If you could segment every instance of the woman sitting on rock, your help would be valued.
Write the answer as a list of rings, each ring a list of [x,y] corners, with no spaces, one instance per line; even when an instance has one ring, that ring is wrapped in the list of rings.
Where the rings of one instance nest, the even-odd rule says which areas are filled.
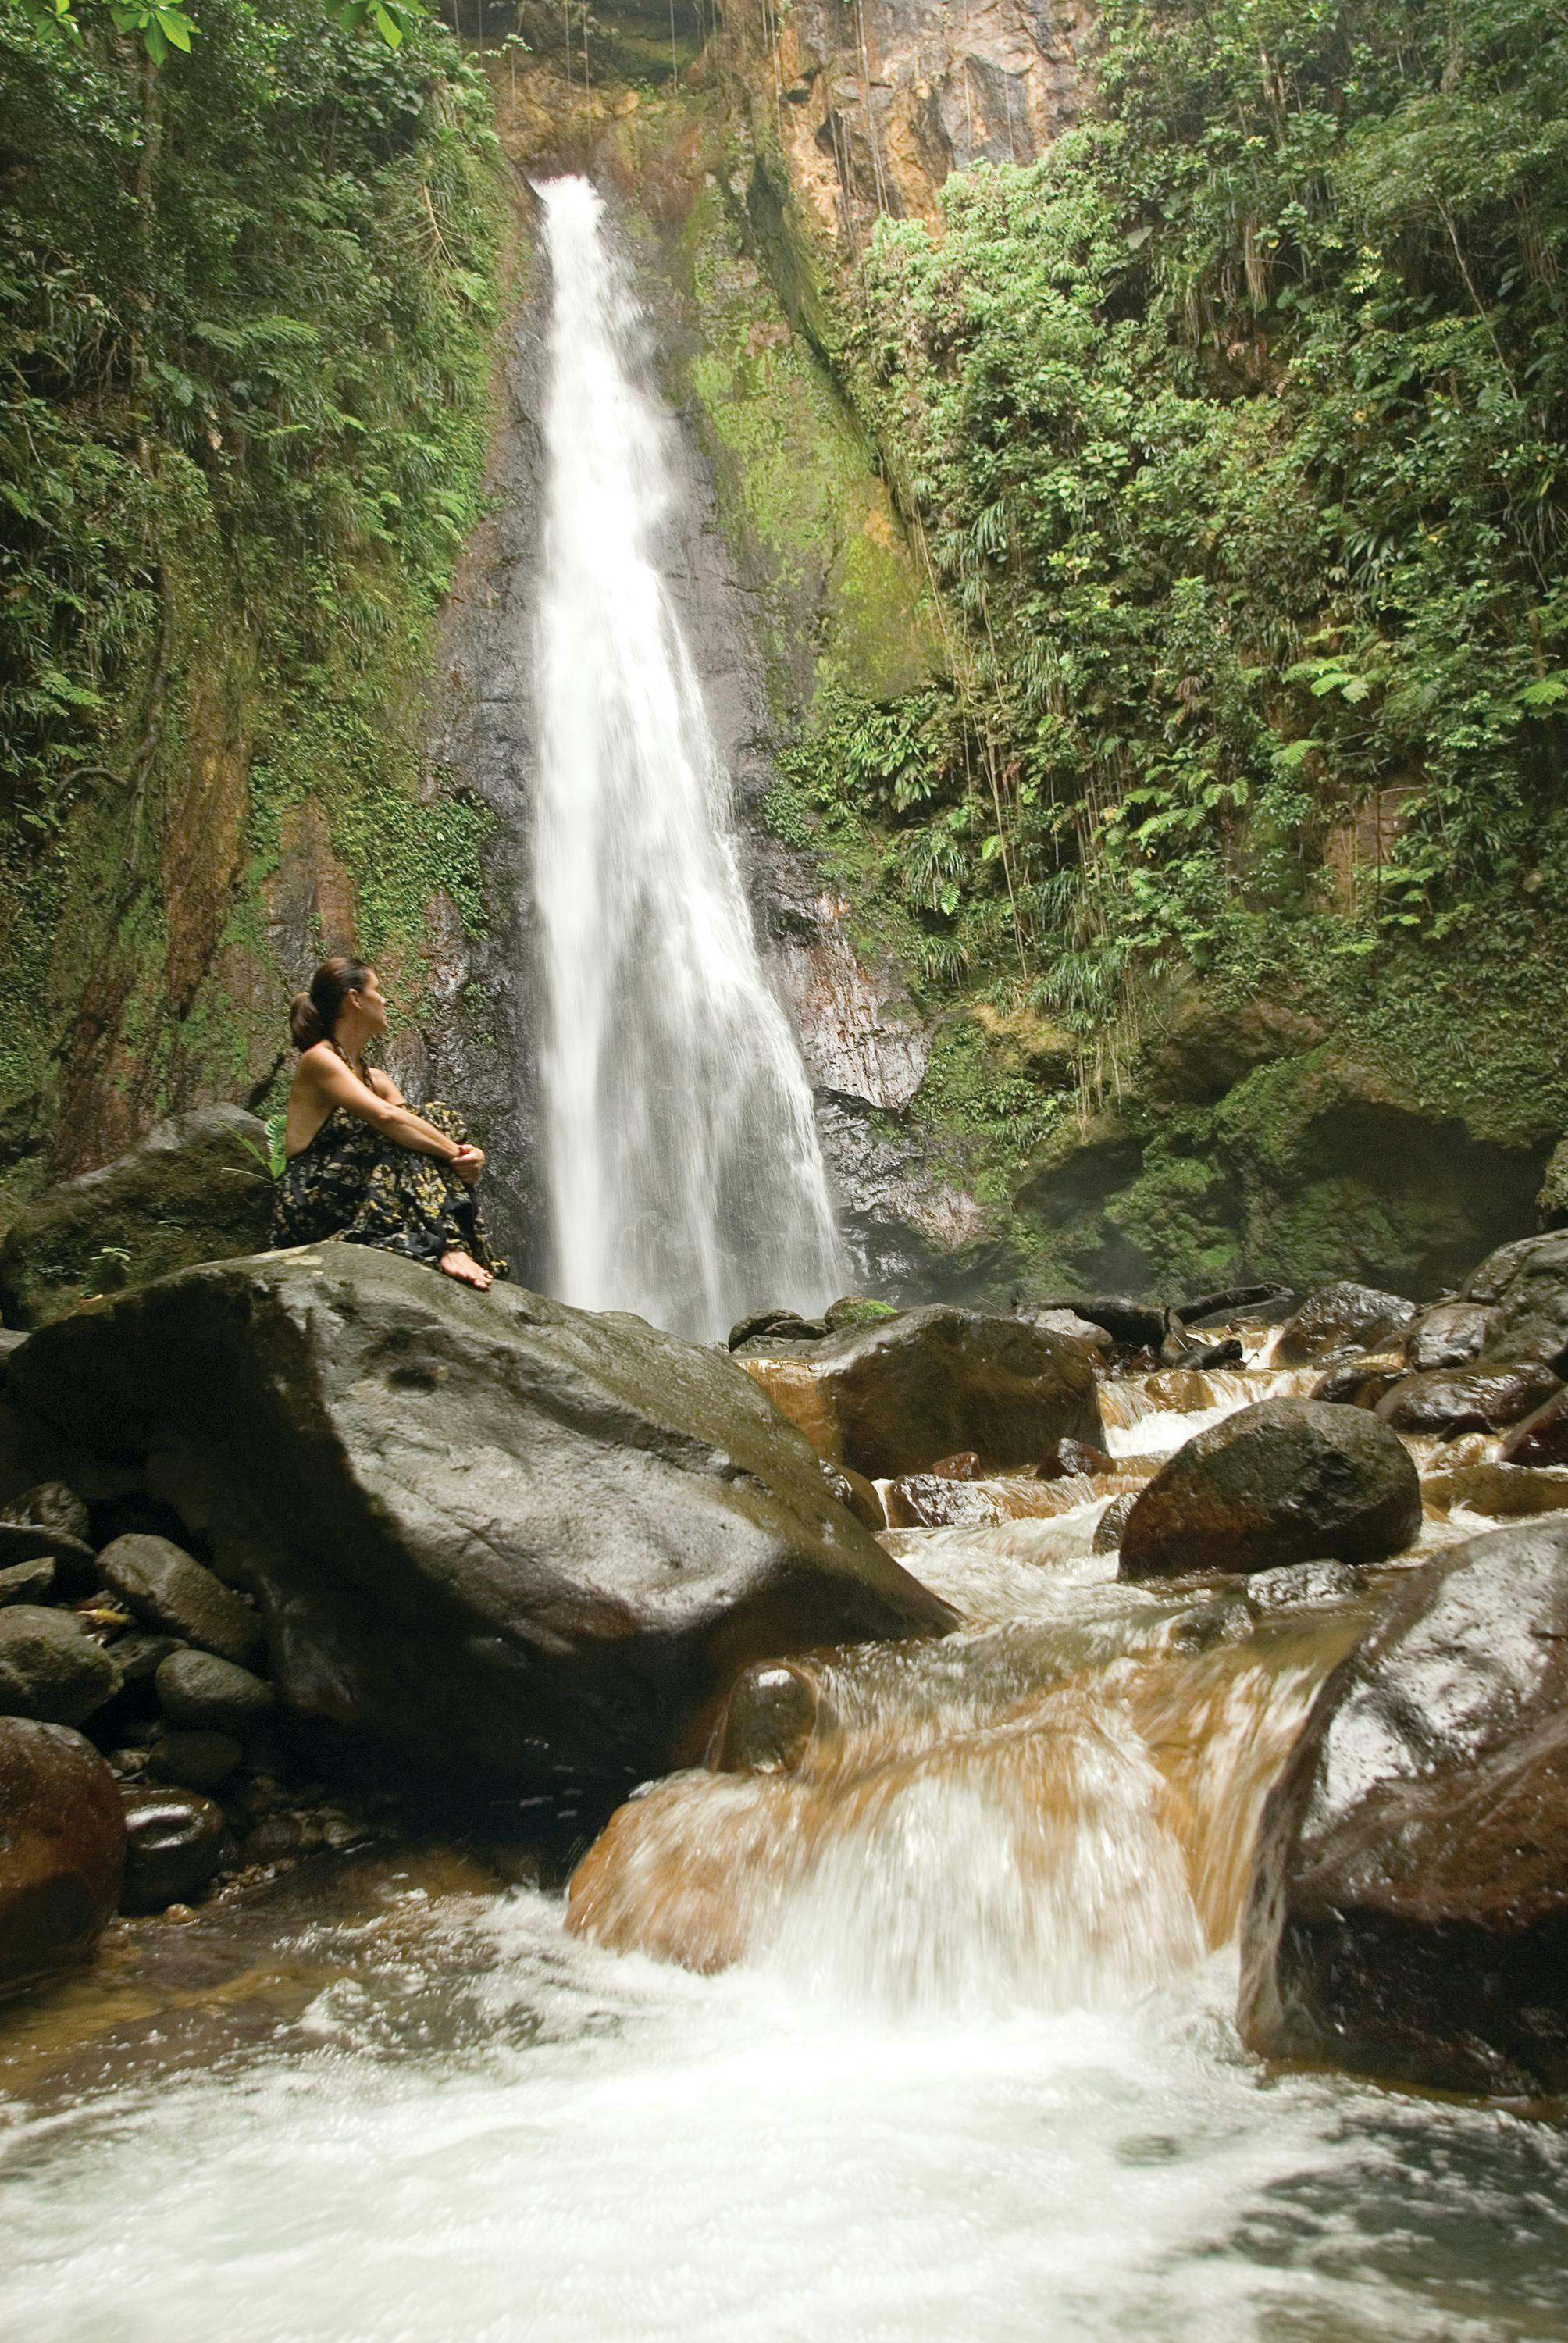
[[[285,1138],[286,1161],[276,1198],[271,1241],[279,1249],[333,1239],[373,1246],[424,1262],[483,1291],[507,1266],[491,1252],[472,1191],[485,1165],[484,1153],[466,1141],[457,1115],[437,1102],[412,1111],[388,1074],[366,1063],[366,1043],[387,1031],[387,1007],[375,970],[337,956],[318,966],[308,989],[294,996],[289,1026],[299,1058],[289,1095]]]

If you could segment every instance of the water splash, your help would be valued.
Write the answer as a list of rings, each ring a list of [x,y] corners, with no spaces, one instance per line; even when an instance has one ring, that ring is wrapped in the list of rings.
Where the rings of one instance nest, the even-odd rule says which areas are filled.
[[[677,1332],[712,1338],[747,1310],[774,1302],[819,1309],[841,1284],[839,1248],[806,1077],[794,1039],[761,970],[729,826],[729,794],[687,644],[657,564],[657,545],[674,502],[667,417],[637,383],[643,321],[602,233],[604,204],[586,179],[568,176],[539,187],[554,290],[545,424],[547,511],[540,615],[540,770],[534,873],[547,989],[542,1070],[556,1292],[583,1307],[632,1309]]]

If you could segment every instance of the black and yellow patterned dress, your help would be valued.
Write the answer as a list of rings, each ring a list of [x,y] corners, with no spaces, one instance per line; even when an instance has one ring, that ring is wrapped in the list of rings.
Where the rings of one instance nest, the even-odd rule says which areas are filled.
[[[340,1106],[333,1108],[310,1142],[286,1161],[276,1196],[270,1242],[278,1249],[333,1240],[369,1245],[437,1266],[445,1252],[460,1250],[500,1278],[507,1274],[507,1262],[493,1254],[474,1195],[441,1161],[396,1142]],[[415,1111],[460,1144],[467,1137],[457,1113],[437,1101]]]

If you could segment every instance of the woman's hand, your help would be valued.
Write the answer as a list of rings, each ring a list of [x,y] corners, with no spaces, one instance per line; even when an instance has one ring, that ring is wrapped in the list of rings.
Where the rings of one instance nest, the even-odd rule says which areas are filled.
[[[477,1181],[485,1167],[486,1159],[482,1151],[475,1145],[464,1144],[451,1161],[450,1168],[456,1177],[467,1186],[473,1186]]]

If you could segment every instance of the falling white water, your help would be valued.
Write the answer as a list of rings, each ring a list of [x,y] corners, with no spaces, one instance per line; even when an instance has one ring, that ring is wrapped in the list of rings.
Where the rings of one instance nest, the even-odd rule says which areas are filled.
[[[554,287],[545,426],[547,510],[540,613],[540,763],[535,879],[546,983],[543,1085],[556,1292],[587,1308],[628,1308],[697,1338],[719,1335],[746,1310],[770,1303],[820,1309],[839,1285],[839,1251],[806,1077],[792,1032],[762,973],[732,840],[728,779],[718,758],[695,669],[655,557],[673,501],[668,420],[636,381],[641,317],[602,235],[603,203],[586,179],[568,176],[539,188]]]

